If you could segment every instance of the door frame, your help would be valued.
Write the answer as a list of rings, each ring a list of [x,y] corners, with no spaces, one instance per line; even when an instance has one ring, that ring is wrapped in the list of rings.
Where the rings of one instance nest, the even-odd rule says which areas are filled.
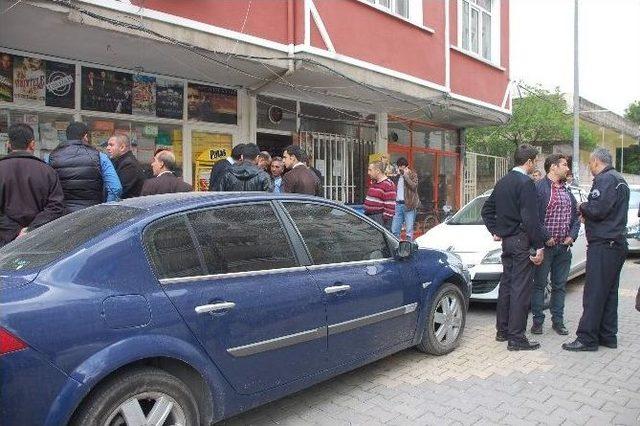
[[[182,142],[183,174],[183,180],[189,184],[193,185],[192,147],[192,132],[196,131],[221,134],[227,134],[231,136],[232,146],[238,145],[240,130],[237,125],[232,125],[217,123],[187,122],[183,127]]]

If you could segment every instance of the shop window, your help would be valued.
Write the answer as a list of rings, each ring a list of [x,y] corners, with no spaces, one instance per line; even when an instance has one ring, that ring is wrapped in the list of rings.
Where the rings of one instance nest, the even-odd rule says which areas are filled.
[[[181,175],[182,165],[182,127],[178,125],[138,122],[126,120],[117,120],[84,116],[83,121],[89,126],[91,143],[103,151],[109,138],[114,135],[121,134],[128,136],[131,142],[133,154],[144,167],[148,167],[156,150],[160,148],[170,149],[175,154],[177,167],[175,171],[177,175]]]
[[[209,181],[211,169],[216,161],[223,161],[231,155],[232,143],[232,135],[228,134],[210,132],[198,130],[191,131],[191,138],[192,156],[191,160],[192,164],[192,180],[195,191],[207,191],[209,186]]]
[[[408,124],[401,122],[388,122],[388,143],[406,146],[410,146],[410,136],[411,132]]]
[[[39,113],[22,110],[16,110],[0,109],[0,156],[7,154],[8,132],[8,127],[13,124],[18,123],[25,123],[31,126],[34,131],[34,138],[36,142],[36,150],[34,154],[41,159],[47,160],[50,152],[57,147],[60,142],[66,141],[66,129],[68,125],[72,120],[72,114],[56,113]]]

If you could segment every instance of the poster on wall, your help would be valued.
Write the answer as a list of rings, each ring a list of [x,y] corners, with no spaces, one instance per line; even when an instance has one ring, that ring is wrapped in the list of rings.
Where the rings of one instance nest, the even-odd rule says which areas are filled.
[[[44,60],[36,58],[22,57],[14,56],[13,59],[14,64],[13,69],[13,96],[15,102],[32,103],[42,105],[45,103],[45,83],[46,79],[45,64]]]
[[[181,82],[161,79],[157,79],[156,84],[156,117],[166,118],[183,119],[183,114],[184,87]]]
[[[237,124],[237,91],[233,89],[189,83],[188,86],[188,119],[200,121],[233,124]]]
[[[13,102],[13,57],[9,54],[0,52],[0,101]]]
[[[75,65],[71,64],[48,61],[46,63],[46,85],[45,104],[49,106],[65,108],[74,108],[75,98]]]
[[[154,116],[156,113],[156,78],[151,76],[135,75],[133,78],[133,100],[132,111],[134,115],[139,115]]]
[[[132,75],[125,73],[94,68],[82,67],[82,80],[81,103],[82,109],[95,111],[128,114],[132,114],[132,96],[133,82]]]

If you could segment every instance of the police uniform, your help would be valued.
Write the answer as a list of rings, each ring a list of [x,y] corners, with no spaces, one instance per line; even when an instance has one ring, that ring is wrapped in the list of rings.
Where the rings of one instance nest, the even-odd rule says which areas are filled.
[[[595,177],[587,202],[580,205],[580,210],[585,220],[585,228],[588,245],[587,252],[586,280],[583,296],[583,313],[576,334],[580,343],[595,350],[600,345],[617,347],[617,321],[618,293],[620,273],[627,254],[626,230],[630,191],[625,179],[611,167],[607,167]]]

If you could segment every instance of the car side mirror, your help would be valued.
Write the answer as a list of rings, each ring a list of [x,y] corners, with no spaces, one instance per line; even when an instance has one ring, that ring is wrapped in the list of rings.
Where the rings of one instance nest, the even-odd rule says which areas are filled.
[[[397,250],[397,257],[400,258],[406,258],[410,256],[413,252],[417,250],[417,244],[409,241],[400,241]]]

